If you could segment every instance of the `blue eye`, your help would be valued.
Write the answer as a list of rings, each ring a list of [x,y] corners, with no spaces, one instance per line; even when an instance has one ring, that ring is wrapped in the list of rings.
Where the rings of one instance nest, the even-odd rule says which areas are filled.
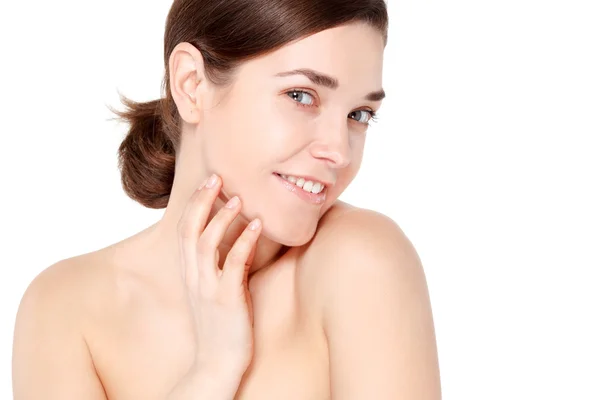
[[[375,115],[375,111],[367,110],[359,110],[355,111],[352,111],[348,116],[353,119],[362,124],[367,124],[371,121],[375,120],[376,119]],[[361,116],[364,117],[357,120],[351,116],[355,115],[361,112],[365,113]]]
[[[361,124],[370,126],[370,122],[375,122],[377,119],[376,112],[371,110],[358,110],[350,113],[348,116],[356,121]],[[293,90],[286,93],[287,95],[295,101],[298,106],[303,107],[311,107],[315,104],[305,104],[302,100],[315,97],[312,94],[302,90]],[[366,114],[365,118],[367,118],[366,120],[363,118],[356,119],[352,117],[352,116],[362,112]],[[299,102],[298,99],[302,99]]]
[[[308,96],[313,97],[310,93],[303,91],[295,90],[293,91],[287,92],[287,93],[290,97],[298,102],[297,99],[300,97],[301,98],[305,98]],[[306,104],[301,102],[298,103],[302,104],[304,106],[310,106],[310,104]]]

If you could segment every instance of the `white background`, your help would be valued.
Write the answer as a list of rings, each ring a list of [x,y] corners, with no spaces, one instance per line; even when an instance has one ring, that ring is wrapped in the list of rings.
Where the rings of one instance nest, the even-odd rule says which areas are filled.
[[[382,212],[395,219],[412,241],[422,258],[428,281],[435,320],[444,399],[600,399],[599,287],[600,249],[600,4],[596,1],[540,1],[526,0],[482,1],[389,1],[390,36],[385,58],[384,85],[387,95],[379,120],[369,132],[362,170],[341,200]],[[0,399],[11,398],[11,350],[15,313],[26,286],[40,271],[56,261],[103,247],[141,230],[161,217],[163,210],[148,210],[128,199],[121,190],[116,151],[127,126],[106,121],[111,116],[105,104],[118,105],[117,89],[137,101],[158,98],[163,70],[162,40],[165,18],[172,1],[111,0],[98,1],[1,1],[0,5],[1,147],[0,246],[2,325],[0,333]]]

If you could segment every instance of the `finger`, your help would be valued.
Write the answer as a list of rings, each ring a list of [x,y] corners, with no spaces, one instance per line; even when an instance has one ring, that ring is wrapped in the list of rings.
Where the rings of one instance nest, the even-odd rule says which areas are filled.
[[[189,216],[194,203],[198,200],[200,192],[207,180],[200,186],[200,188],[193,193],[185,207],[181,217],[177,225],[178,239],[180,258],[182,261],[182,275],[187,286],[190,287],[191,283],[197,281],[197,269],[190,266],[196,266],[195,254],[192,254],[188,251],[184,251],[184,242],[189,243],[192,239],[193,232],[196,230],[195,224],[191,221]],[[200,221],[197,224],[199,230]],[[187,244],[186,248],[190,246]]]
[[[258,240],[256,240],[252,246],[251,249],[248,259],[246,263],[249,266],[251,266],[254,261],[255,256],[256,252],[257,244]]]
[[[227,255],[223,268],[223,273],[221,279],[221,283],[226,291],[242,288],[244,277],[251,265],[248,261],[253,248],[259,238],[262,227],[259,219],[255,219],[252,223],[250,223],[238,238]]]
[[[210,276],[210,269],[204,269],[205,265],[199,266],[197,255],[197,246],[200,235],[206,225],[212,207],[220,189],[220,180],[217,176],[217,180],[212,188],[207,185],[196,190],[190,199],[179,222],[178,226],[180,245],[184,261],[185,279],[186,283],[192,287],[197,287],[200,282],[204,281],[209,284],[216,284],[216,276]]]
[[[218,264],[218,247],[222,242],[226,232],[235,218],[241,210],[241,202],[238,196],[233,196],[227,203],[212,219],[208,224],[200,236],[198,244],[199,256],[199,260],[204,264],[214,266],[215,274],[220,275]]]

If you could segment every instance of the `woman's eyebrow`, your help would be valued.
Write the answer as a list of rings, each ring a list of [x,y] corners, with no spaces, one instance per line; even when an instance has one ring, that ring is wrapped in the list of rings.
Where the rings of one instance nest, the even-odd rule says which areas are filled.
[[[274,77],[284,77],[294,75],[304,75],[315,84],[321,86],[334,90],[339,87],[339,81],[335,78],[309,68],[302,68],[289,71],[277,73]],[[365,100],[372,101],[382,101],[385,97],[385,93],[383,89],[369,93],[365,96]]]

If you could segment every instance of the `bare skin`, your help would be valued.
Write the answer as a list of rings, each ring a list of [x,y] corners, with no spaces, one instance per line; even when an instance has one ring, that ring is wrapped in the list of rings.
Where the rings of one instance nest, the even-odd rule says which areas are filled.
[[[188,371],[193,361],[194,341],[191,317],[187,309],[186,289],[179,277],[148,273],[147,267],[152,261],[147,251],[148,232],[142,232],[113,246],[65,261],[45,278],[78,282],[79,289],[70,296],[86,304],[74,309],[54,309],[54,317],[58,321],[78,321],[88,346],[99,384],[104,388],[107,399],[165,399],[168,392]],[[327,344],[313,299],[314,268],[302,264],[302,256],[311,246],[305,246],[293,249],[270,266],[252,275],[248,284],[253,298],[255,351],[252,363],[241,383],[237,399],[329,399]],[[341,203],[332,208],[323,222],[350,206]],[[96,378],[91,369],[90,376]]]
[[[380,90],[383,46],[380,34],[364,24],[353,24],[318,33],[241,67],[236,85],[224,90],[214,88],[205,80],[201,54],[189,44],[180,44],[170,57],[171,91],[183,120],[182,141],[172,193],[164,217],[155,225],[105,249],[58,262],[38,275],[24,296],[17,319],[13,369],[15,399],[166,399],[173,388],[187,375],[194,361],[194,333],[186,289],[179,266],[177,226],[190,196],[213,171],[223,178],[223,186],[211,212],[213,217],[234,194],[242,199],[242,210],[217,248],[220,268],[237,237],[251,220],[258,217],[264,223],[248,279],[254,318],[254,355],[241,381],[235,399],[438,399],[440,390],[434,332],[426,284],[418,256],[399,228],[381,215],[345,204],[337,199],[358,173],[362,157],[368,116],[359,110],[377,109],[379,101],[364,101],[365,94]],[[272,172],[313,176],[332,184],[322,205],[309,204],[284,189]],[[296,77],[272,78],[274,73],[305,67],[328,73],[339,79],[338,89],[324,89]],[[316,108],[300,109],[286,92],[293,88],[306,89],[314,98],[300,97],[314,103]],[[223,371],[215,365],[215,376]]]
[[[36,280],[46,307],[39,314],[47,312],[53,323],[41,325],[45,330],[34,332],[44,351],[20,359],[29,371],[20,371],[16,364],[15,398],[43,399],[76,398],[99,399],[167,399],[170,392],[185,376],[193,362],[194,336],[190,315],[186,308],[186,288],[179,277],[149,272],[147,266],[153,263],[147,244],[149,230],[107,248],[60,262],[44,271]],[[253,303],[255,352],[252,363],[242,378],[235,399],[333,399],[346,397],[332,395],[330,348],[335,337],[328,337],[323,309],[327,298],[326,290],[335,290],[335,276],[325,273],[327,265],[320,264],[325,249],[335,248],[335,228],[347,231],[349,226],[358,227],[356,215],[375,221],[372,213],[338,201],[321,220],[315,237],[308,245],[290,249],[274,263],[252,275],[248,281]],[[404,389],[410,399],[440,399],[439,372],[430,311],[425,289],[421,297],[408,297],[419,305],[419,317],[424,319],[425,325],[414,324],[420,338],[409,343],[419,351],[404,371],[394,363],[394,346],[388,346],[391,359],[383,368],[393,369],[397,381],[405,373],[413,386]],[[18,353],[20,341],[27,343],[29,338],[20,335],[14,341]],[[366,327],[359,323],[351,328],[359,332]],[[37,378],[33,387],[28,380],[32,375]],[[376,388],[371,386],[366,393],[375,392]],[[377,370],[379,366],[371,363],[370,368]],[[18,396],[28,392],[28,397]]]

